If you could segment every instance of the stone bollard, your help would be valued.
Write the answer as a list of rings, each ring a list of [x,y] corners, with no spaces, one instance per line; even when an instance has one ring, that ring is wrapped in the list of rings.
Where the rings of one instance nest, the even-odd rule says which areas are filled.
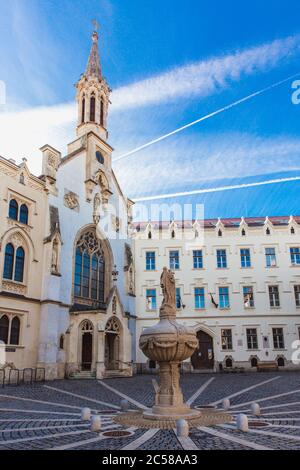
[[[121,403],[121,408],[123,412],[125,412],[129,410],[129,406],[130,406],[128,401],[126,399],[122,399],[120,405]]]
[[[248,417],[244,414],[239,414],[237,417],[236,421],[237,423],[237,429],[243,432],[248,432],[249,428],[248,423]]]
[[[91,417],[91,412],[90,408],[83,408],[81,412],[81,419],[84,421],[89,421]]]
[[[180,419],[176,421],[176,433],[178,437],[188,437],[189,435],[189,426],[187,421],[183,419]]]
[[[257,416],[259,416],[261,412],[259,404],[255,403],[252,403],[251,406],[251,411],[252,415]]]
[[[229,410],[230,406],[230,400],[228,399],[224,399],[222,403],[222,406],[224,410]]]
[[[101,429],[101,420],[100,416],[94,415],[91,419],[91,431],[100,431]]]

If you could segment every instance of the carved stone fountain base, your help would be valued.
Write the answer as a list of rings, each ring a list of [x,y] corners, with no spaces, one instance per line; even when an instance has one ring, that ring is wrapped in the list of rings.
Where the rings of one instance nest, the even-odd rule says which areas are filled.
[[[161,410],[160,406],[157,410],[155,406],[151,410],[143,412],[143,416],[145,419],[158,420],[167,420],[165,419],[174,420],[184,419],[187,420],[192,419],[200,417],[201,413],[199,410],[191,409],[187,407],[177,408],[176,407],[176,411],[171,407]],[[165,413],[161,413],[162,410]]]
[[[172,429],[176,428],[176,421],[179,419],[185,419],[188,421],[190,429],[205,425],[206,427],[213,426],[220,424],[230,423],[232,420],[232,416],[222,410],[210,409],[204,409],[196,416],[190,414],[186,416],[180,415],[179,416],[151,415],[151,410],[147,411],[130,411],[122,413],[118,413],[113,419],[113,421],[120,425],[127,427],[135,426],[144,429]],[[198,410],[189,410],[195,412]]]

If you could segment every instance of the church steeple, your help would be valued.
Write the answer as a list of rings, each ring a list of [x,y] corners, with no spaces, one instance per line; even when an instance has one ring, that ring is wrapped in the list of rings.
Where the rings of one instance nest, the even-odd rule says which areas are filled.
[[[96,77],[101,78],[102,76],[100,61],[99,51],[98,44],[98,32],[94,31],[92,35],[92,46],[85,73],[86,77]]]
[[[92,35],[92,45],[86,69],[84,73],[76,85],[77,90],[78,116],[77,135],[80,137],[91,131],[95,132],[100,137],[105,140],[108,138],[107,127],[107,117],[109,102],[109,96],[111,91],[102,74],[99,51],[98,44],[99,35],[96,27]]]

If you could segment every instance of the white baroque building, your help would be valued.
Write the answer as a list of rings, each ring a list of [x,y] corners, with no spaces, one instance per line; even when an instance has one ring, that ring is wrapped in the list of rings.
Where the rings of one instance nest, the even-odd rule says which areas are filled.
[[[136,266],[136,291],[137,339],[143,329],[157,322],[161,303],[160,274],[163,267],[167,266],[175,273],[177,292],[178,321],[195,328],[199,341],[199,347],[190,360],[184,363],[184,368],[191,371],[220,370],[228,368],[240,368],[257,370],[257,364],[291,368],[298,367],[292,363],[293,342],[300,339],[300,217],[295,217],[207,220],[203,222],[135,223],[134,254]],[[146,370],[157,367],[140,352],[137,342],[136,355],[137,367]]]

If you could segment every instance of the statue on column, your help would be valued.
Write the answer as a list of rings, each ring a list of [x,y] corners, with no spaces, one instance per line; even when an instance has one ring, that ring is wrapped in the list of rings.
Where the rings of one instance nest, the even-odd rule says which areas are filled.
[[[176,293],[175,280],[174,275],[172,271],[165,267],[164,266],[160,279],[160,283],[162,290],[163,294],[163,298],[162,307],[166,306],[167,305],[176,308]]]

